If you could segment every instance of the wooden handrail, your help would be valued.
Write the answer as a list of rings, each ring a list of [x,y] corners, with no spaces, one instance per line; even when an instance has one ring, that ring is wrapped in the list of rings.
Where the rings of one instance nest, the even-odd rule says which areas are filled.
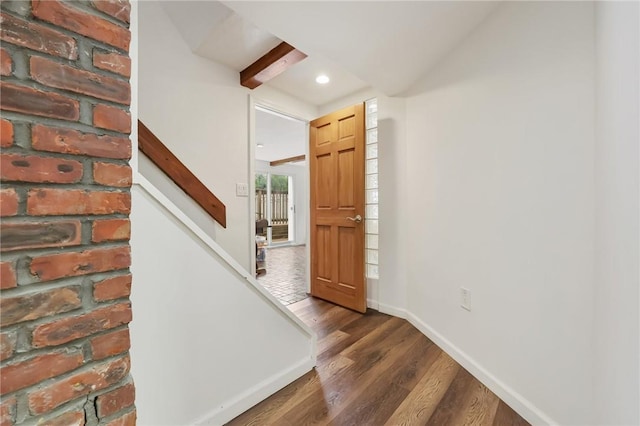
[[[138,148],[175,183],[210,215],[215,220],[226,229],[226,207],[166,146],[165,146],[139,119],[138,122]]]

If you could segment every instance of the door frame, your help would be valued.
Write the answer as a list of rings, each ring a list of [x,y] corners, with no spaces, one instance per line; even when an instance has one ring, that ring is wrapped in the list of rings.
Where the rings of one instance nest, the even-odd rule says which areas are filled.
[[[251,276],[255,277],[256,269],[255,237],[255,200],[256,146],[256,123],[255,112],[257,107],[267,110],[276,114],[295,119],[305,123],[305,133],[306,137],[304,151],[306,157],[308,158],[309,152],[309,126],[310,120],[270,102],[249,94],[248,110],[249,120],[248,157],[249,163],[248,178],[249,195],[249,221],[248,225],[250,238],[248,244],[250,259]],[[305,222],[305,254],[306,260],[305,287],[307,292],[310,292],[310,269],[311,265],[309,240],[310,236],[310,222],[308,216]],[[309,167],[305,167],[304,175],[307,183],[307,194],[304,200],[297,199],[298,203],[304,202],[308,207],[310,204],[310,196]]]

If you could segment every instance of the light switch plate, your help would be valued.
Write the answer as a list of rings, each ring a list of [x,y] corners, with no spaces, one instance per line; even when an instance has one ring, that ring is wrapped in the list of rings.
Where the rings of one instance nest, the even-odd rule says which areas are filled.
[[[461,287],[460,290],[460,294],[461,302],[460,306],[464,309],[468,311],[471,311],[471,304],[470,302],[471,292],[468,288]]]
[[[248,197],[248,193],[249,189],[247,183],[236,183],[236,196],[241,197]]]

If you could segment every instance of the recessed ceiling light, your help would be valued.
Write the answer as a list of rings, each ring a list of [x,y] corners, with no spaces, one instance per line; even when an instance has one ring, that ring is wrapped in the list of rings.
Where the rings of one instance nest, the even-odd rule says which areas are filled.
[[[322,75],[318,75],[315,80],[318,84],[327,84],[330,80],[330,79],[327,75],[321,74]]]
[[[264,146],[263,144],[259,143],[255,146],[258,148],[263,148]]]

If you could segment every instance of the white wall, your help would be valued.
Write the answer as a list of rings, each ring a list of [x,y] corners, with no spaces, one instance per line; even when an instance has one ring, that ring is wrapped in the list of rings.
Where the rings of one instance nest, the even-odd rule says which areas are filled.
[[[348,95],[344,97],[320,106],[318,110],[318,117],[320,117],[350,106],[365,102],[366,100],[376,98],[384,95],[380,92],[371,88],[367,88]]]
[[[586,424],[593,420],[592,369],[593,365],[594,243],[594,7],[592,3],[505,2],[416,88],[423,93],[407,100],[407,179],[398,183],[408,189],[408,203],[397,208],[407,227],[408,310],[410,319],[529,420],[537,423]],[[471,290],[471,313],[460,308],[460,286]]]
[[[216,241],[216,231],[221,228],[202,207],[201,207],[163,172],[160,168],[155,165],[147,156],[139,152],[138,161],[138,172],[157,187],[162,189],[163,193],[183,211],[185,215],[195,222],[208,235]]]
[[[258,87],[251,92],[254,100],[256,104],[271,110],[305,121],[310,121],[318,117],[318,108],[314,105],[309,104],[296,98],[294,98],[285,93],[273,88],[267,84]]]
[[[252,236],[248,197],[236,197],[235,183],[248,183],[252,180],[249,144],[249,93],[254,93],[263,103],[298,116],[313,115],[315,108],[267,87],[252,92],[240,86],[238,72],[209,60],[194,55],[167,15],[161,2],[149,1],[139,3],[139,117],[206,186],[227,206],[227,229],[217,226],[214,233],[217,242],[248,270],[251,270]],[[162,188],[162,181],[153,181]]]
[[[257,160],[255,169],[256,173],[263,172],[269,172],[273,174],[277,174],[293,176],[294,185],[293,189],[295,209],[294,234],[295,239],[292,244],[307,244],[307,230],[309,198],[308,183],[308,165],[289,164],[285,164],[275,167],[270,167],[269,162]]]
[[[639,167],[638,156],[640,109],[640,43],[639,18],[640,8],[638,2],[598,2],[596,6],[597,105],[596,138],[596,270],[595,385],[596,422],[602,424],[618,424],[623,425],[640,424],[639,319],[639,225]]]
[[[136,404],[139,425],[222,424],[229,420],[312,368],[314,361],[314,344],[308,331],[298,326],[274,304],[267,301],[272,299],[258,284],[254,286],[219,254],[204,243],[201,230],[187,227],[143,188],[138,185],[133,187],[132,234],[132,271],[135,278],[131,298],[135,313],[131,326],[132,364],[136,386]]]
[[[402,98],[391,98],[384,96],[378,96],[378,126],[379,200],[380,215],[379,224],[379,283],[378,294],[380,311],[402,317],[406,317],[407,299],[407,259],[408,253],[407,238],[413,231],[411,224],[407,222],[406,212],[410,193],[407,185],[406,128],[406,100]]]

